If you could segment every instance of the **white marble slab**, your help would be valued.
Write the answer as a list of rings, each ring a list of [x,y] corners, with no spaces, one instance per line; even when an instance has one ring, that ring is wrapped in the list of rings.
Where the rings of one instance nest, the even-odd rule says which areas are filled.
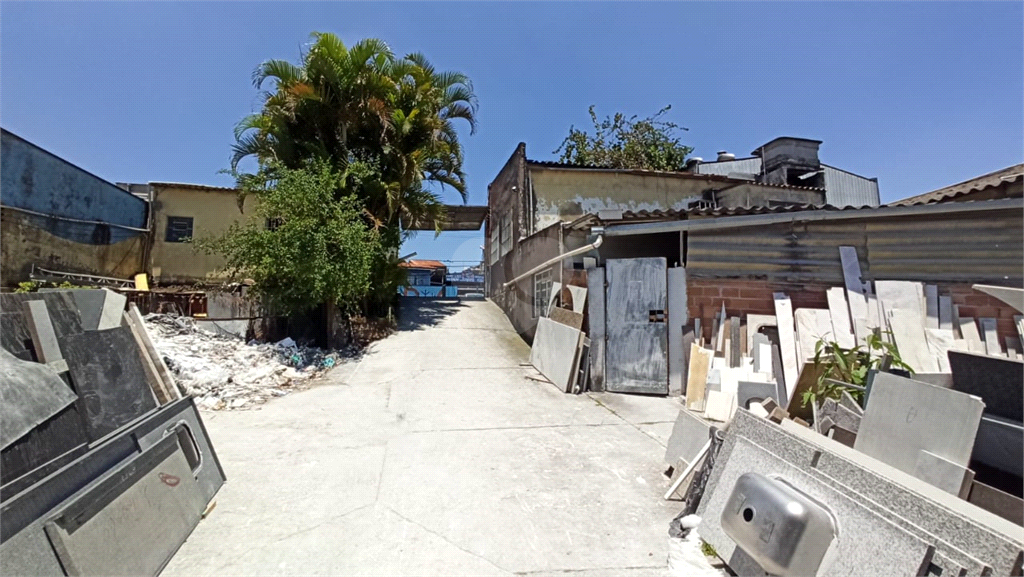
[[[794,315],[799,355],[798,360],[803,361],[812,359],[815,354],[816,343],[823,339],[830,342],[835,340],[832,325],[831,315],[827,309],[805,309],[796,309]]]
[[[925,285],[924,289],[926,302],[926,328],[939,328],[939,301],[937,285]]]
[[[875,281],[875,288],[877,296],[882,306],[882,311],[886,314],[884,318],[888,320],[888,312],[894,309],[901,309],[915,312],[920,318],[919,324],[925,326],[926,318],[923,304],[924,298],[923,284],[906,281]]]
[[[839,345],[845,348],[853,348],[856,343],[853,326],[851,322],[850,311],[847,301],[845,289],[838,287],[834,287],[827,290],[827,297],[834,336]]]
[[[796,386],[799,374],[799,367],[802,363],[798,364],[798,357],[791,299],[783,293],[773,293],[780,344],[780,354],[782,359],[783,371],[787,392],[790,398]]]
[[[928,346],[920,315],[917,311],[896,308],[888,311],[890,327],[902,360],[916,372],[930,373],[938,372],[938,364]]]
[[[998,338],[996,318],[981,318],[980,321],[984,343],[986,353],[991,356],[1005,356]]]

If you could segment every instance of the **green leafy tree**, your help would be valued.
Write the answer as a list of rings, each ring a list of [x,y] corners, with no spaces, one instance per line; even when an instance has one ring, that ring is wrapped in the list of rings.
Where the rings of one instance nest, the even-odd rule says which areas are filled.
[[[325,302],[345,310],[353,310],[363,301],[370,290],[371,266],[383,251],[378,232],[366,226],[362,216],[362,202],[352,194],[344,195],[347,188],[344,176],[337,174],[326,162],[316,162],[306,169],[290,169],[271,164],[266,170],[240,179],[243,192],[256,199],[253,217],[242,223],[235,223],[220,237],[194,241],[204,250],[226,255],[229,273],[253,279],[253,289],[269,307],[286,314],[303,312]]]
[[[236,127],[231,167],[236,172],[242,159],[255,158],[263,171],[274,165],[295,170],[322,161],[341,177],[333,199],[352,196],[360,202],[364,224],[378,235],[382,250],[373,260],[369,296],[363,312],[381,314],[396,297],[397,279],[404,278],[397,266],[397,251],[407,234],[402,227],[434,222],[439,232],[445,216],[443,203],[435,190],[454,189],[465,203],[467,187],[463,166],[463,151],[455,123],[461,122],[475,132],[477,101],[469,78],[462,73],[437,71],[424,55],[415,53],[398,58],[381,39],[364,39],[347,48],[335,34],[317,32],[297,65],[283,60],[268,60],[253,72],[253,84],[261,93],[261,110],[243,119]]]
[[[676,134],[678,130],[688,130],[676,124],[663,120],[663,116],[672,108],[669,104],[652,116],[640,119],[635,115],[627,118],[622,112],[599,121],[592,104],[589,112],[594,128],[593,134],[571,127],[569,134],[554,153],[560,155],[559,162],[604,168],[623,169],[639,169],[665,171],[683,171],[687,155],[692,152],[693,148],[682,144]]]

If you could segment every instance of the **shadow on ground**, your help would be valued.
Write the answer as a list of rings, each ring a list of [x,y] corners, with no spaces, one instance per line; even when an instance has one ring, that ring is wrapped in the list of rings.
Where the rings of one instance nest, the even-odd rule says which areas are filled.
[[[398,331],[411,331],[429,327],[437,324],[446,318],[451,316],[463,309],[466,305],[457,300],[426,299],[410,297],[411,298],[400,298],[398,316]]]

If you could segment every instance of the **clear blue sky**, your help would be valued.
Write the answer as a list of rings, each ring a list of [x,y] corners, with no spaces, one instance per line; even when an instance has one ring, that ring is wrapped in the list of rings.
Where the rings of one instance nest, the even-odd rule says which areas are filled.
[[[69,3],[4,1],[0,7],[0,125],[110,181],[173,181],[231,186],[230,178],[217,172],[228,164],[233,124],[259,104],[250,73],[265,58],[297,59],[310,31],[331,31],[348,43],[364,37],[384,38],[397,53],[423,51],[438,68],[464,71],[473,79],[480,104],[478,134],[464,137],[470,204],[486,204],[486,187],[521,140],[531,158],[550,159],[571,124],[585,125],[588,105],[597,104],[599,113],[650,113],[672,103],[671,120],[690,129],[684,140],[706,159],[722,148],[743,155],[777,135],[822,139],[821,158],[829,164],[879,179],[883,202],[924,192],[1022,161],[1024,114],[1024,2],[750,3],[371,3]],[[479,260],[483,233],[445,233],[438,239],[423,233],[403,247],[426,258]]]

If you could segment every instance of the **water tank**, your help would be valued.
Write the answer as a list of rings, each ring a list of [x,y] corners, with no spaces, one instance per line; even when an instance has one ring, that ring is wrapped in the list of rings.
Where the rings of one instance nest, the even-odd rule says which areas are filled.
[[[718,151],[718,155],[717,160],[720,161],[728,161],[735,160],[735,154],[730,153],[724,150]]]

